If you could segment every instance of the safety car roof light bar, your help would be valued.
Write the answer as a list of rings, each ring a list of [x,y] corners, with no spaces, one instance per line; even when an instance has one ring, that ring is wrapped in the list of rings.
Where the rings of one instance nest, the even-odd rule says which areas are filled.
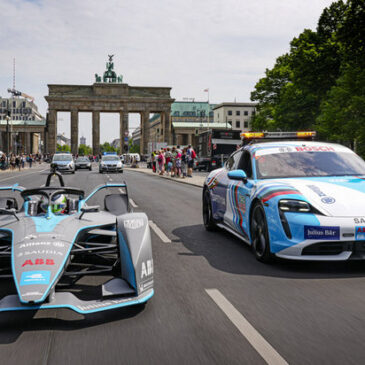
[[[287,132],[283,131],[285,132],[247,132],[241,133],[241,137],[243,140],[252,139],[300,139],[304,138],[308,139],[312,139],[317,136],[315,131],[301,131]]]

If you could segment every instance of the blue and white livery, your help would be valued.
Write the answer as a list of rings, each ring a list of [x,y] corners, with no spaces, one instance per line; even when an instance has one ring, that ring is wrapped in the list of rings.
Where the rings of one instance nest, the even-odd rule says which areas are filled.
[[[316,142],[282,141],[276,142],[256,143],[243,147],[231,155],[223,167],[210,173],[205,182],[203,192],[203,218],[206,229],[212,230],[218,226],[229,231],[251,245],[258,260],[266,262],[274,256],[287,259],[302,260],[325,260],[338,261],[352,259],[365,259],[365,162],[351,150],[341,145]]]

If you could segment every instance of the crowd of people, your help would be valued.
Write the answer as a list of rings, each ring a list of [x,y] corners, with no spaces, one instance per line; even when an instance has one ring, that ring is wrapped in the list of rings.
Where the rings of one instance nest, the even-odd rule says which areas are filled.
[[[27,167],[32,168],[33,163],[41,163],[46,157],[45,155],[37,154],[16,154],[12,153],[8,155],[7,157],[5,153],[2,153],[0,157],[0,170],[4,170],[8,168],[11,170],[19,169],[20,170],[23,168]]]
[[[178,178],[192,177],[193,173],[194,160],[196,159],[196,154],[194,150],[190,144],[189,146],[181,149],[180,146],[169,148],[169,147],[162,149],[158,151],[154,151],[151,155],[152,167],[153,172],[161,175],[165,175]]]

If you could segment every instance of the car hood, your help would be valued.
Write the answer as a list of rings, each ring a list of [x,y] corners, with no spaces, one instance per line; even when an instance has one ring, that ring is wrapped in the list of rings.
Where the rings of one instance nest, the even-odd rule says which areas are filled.
[[[301,197],[325,215],[341,217],[349,217],[360,216],[365,217],[365,176],[355,176],[349,177],[345,177],[328,177],[310,178],[278,179],[261,181],[257,186],[257,192],[267,192],[272,186],[273,193],[267,197],[272,197],[286,198],[286,195],[293,194],[297,194],[297,198]],[[277,188],[277,194],[274,192]]]
[[[100,163],[105,164],[113,164],[114,165],[119,163],[121,161],[114,160],[116,161],[103,161]]]
[[[52,163],[59,165],[67,165],[73,162],[71,161],[55,161]]]

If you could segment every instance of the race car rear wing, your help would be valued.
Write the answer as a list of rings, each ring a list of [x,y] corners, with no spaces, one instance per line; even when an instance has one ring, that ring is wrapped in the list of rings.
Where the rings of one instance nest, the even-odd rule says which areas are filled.
[[[243,146],[252,143],[257,142],[285,140],[303,140],[310,141],[315,139],[316,135],[316,131],[295,131],[293,132],[245,132],[241,133],[242,143]]]

